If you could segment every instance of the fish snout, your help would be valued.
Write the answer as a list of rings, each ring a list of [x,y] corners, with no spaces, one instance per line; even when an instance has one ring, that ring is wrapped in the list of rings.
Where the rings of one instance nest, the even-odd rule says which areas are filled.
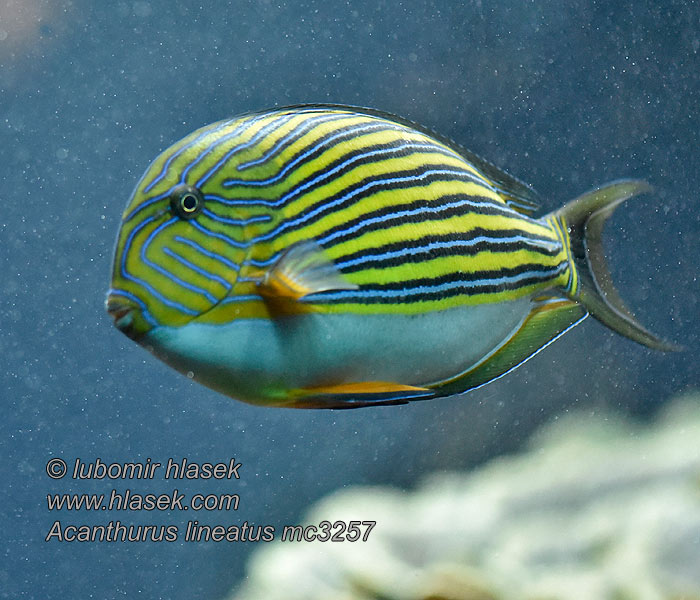
[[[136,304],[121,296],[108,292],[105,304],[106,311],[113,319],[114,325],[122,332],[132,339],[137,336],[135,325],[140,309]]]

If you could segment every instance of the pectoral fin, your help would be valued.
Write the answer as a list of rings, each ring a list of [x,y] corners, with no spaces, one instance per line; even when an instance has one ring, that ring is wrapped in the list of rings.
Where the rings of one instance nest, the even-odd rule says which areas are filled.
[[[263,296],[275,299],[286,299],[298,301],[311,294],[331,290],[358,290],[358,286],[348,281],[335,265],[325,254],[322,248],[313,241],[305,241],[293,245],[286,249],[279,258],[265,274],[258,286]]]

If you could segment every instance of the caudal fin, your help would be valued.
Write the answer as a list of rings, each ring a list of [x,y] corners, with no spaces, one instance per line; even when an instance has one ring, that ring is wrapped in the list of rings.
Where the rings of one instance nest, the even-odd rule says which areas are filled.
[[[571,251],[579,282],[578,289],[574,292],[577,300],[581,302],[591,315],[615,331],[645,346],[664,351],[678,350],[678,347],[655,336],[641,325],[624,303],[615,289],[605,259],[602,243],[602,232],[604,224],[620,203],[635,195],[651,191],[651,187],[646,182],[639,180],[620,180],[600,187],[582,195],[555,212],[555,217],[559,218],[568,230],[571,244]]]

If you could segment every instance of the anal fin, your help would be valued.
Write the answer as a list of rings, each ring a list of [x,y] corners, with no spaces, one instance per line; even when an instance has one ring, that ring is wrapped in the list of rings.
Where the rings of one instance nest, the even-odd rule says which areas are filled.
[[[584,319],[588,313],[580,303],[564,298],[543,296],[534,301],[532,310],[512,333],[499,347],[476,364],[456,377],[436,385],[432,386],[439,396],[458,394],[474,389],[501,377],[519,366]]]
[[[298,397],[291,406],[301,408],[320,408],[345,409],[371,406],[404,404],[412,400],[421,400],[435,397],[435,393],[431,389],[389,382],[354,382],[342,384],[302,388],[295,391],[294,395]]]

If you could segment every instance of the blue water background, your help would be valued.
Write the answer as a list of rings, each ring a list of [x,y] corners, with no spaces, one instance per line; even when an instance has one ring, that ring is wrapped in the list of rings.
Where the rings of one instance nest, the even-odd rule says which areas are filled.
[[[700,385],[699,286],[700,8],[697,2],[655,1],[427,2],[342,1],[259,2],[165,1],[65,2],[25,0],[0,7],[0,301],[1,397],[0,598],[222,598],[242,575],[253,544],[117,543],[92,544],[43,542],[52,523],[101,523],[117,518],[127,523],[185,524],[188,514],[132,514],[48,513],[46,494],[66,491],[103,493],[124,484],[49,479],[43,470],[49,458],[119,461],[166,460],[171,457],[214,462],[235,456],[243,465],[240,482],[178,483],[181,492],[238,492],[242,499],[238,514],[197,514],[202,522],[282,525],[299,521],[306,507],[329,491],[354,484],[390,484],[409,487],[428,471],[470,467],[500,453],[515,451],[535,426],[573,408],[612,409],[648,419],[674,394]],[[157,153],[198,126],[246,111],[302,102],[333,102],[376,107],[415,120],[455,140],[534,185],[548,211],[597,184],[621,177],[648,177],[656,193],[628,203],[614,217],[605,237],[614,278],[625,300],[654,332],[686,345],[686,352],[666,355],[637,346],[590,319],[511,376],[464,397],[399,407],[340,412],[292,411],[245,406],[192,383],[146,353],[114,329],[103,308],[119,218],[135,182]],[[135,492],[168,492],[176,486],[158,479],[129,484]]]

